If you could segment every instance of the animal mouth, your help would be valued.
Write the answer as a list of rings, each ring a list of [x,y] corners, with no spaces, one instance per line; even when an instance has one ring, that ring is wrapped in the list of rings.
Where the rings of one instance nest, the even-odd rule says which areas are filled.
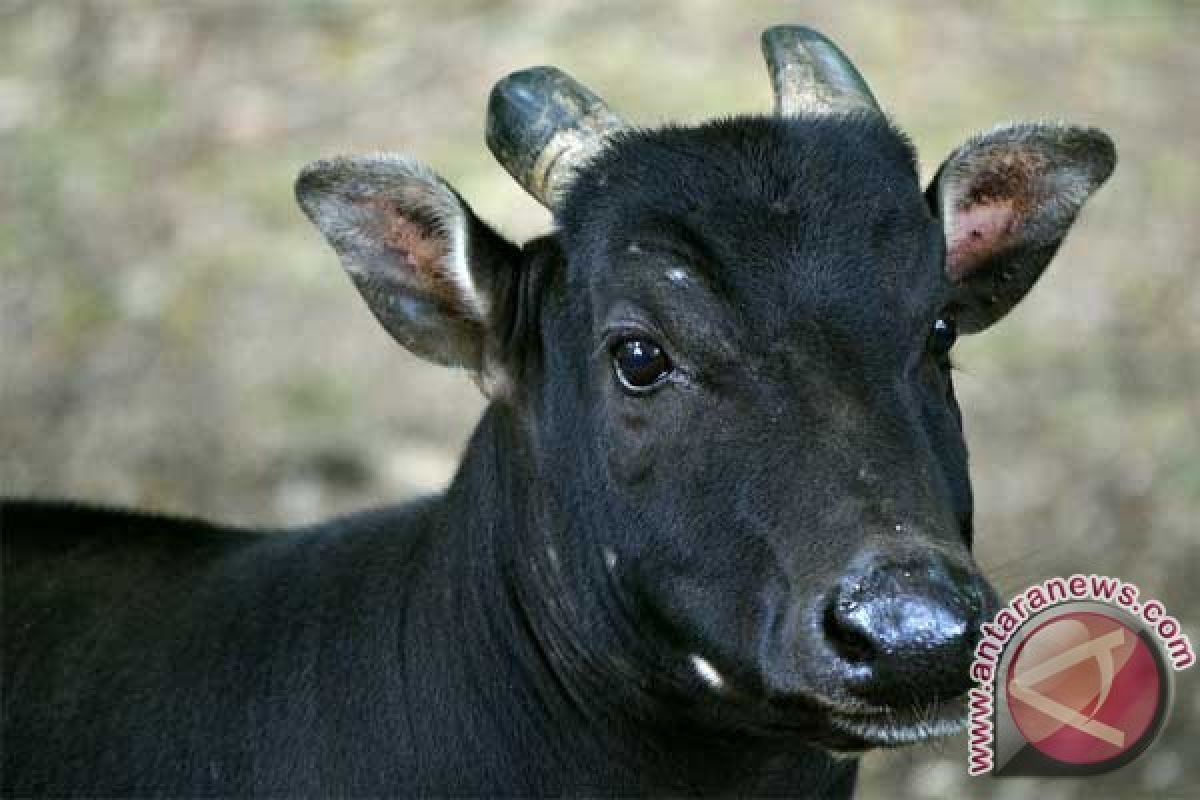
[[[887,748],[905,746],[955,734],[964,728],[966,713],[965,700],[961,697],[954,700],[932,702],[905,707],[847,710],[831,709],[828,713],[830,728],[841,741],[836,749],[850,752],[879,747]]]

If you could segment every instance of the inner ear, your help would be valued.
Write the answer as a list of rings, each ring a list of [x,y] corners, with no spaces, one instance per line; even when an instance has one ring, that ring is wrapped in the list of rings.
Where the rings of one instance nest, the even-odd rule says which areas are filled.
[[[482,369],[492,303],[493,271],[511,267],[519,251],[484,225],[444,181],[423,165],[400,156],[378,155],[320,161],[302,170],[295,187],[300,206],[326,237],[375,316],[395,339],[417,355],[440,364],[462,366],[479,373]]]
[[[946,239],[947,273],[957,283],[998,255],[1032,238],[1029,225],[1038,223],[1047,211],[1054,213],[1055,191],[1060,188],[1050,155],[1035,137],[1019,142],[1008,136],[998,137],[993,134],[967,144],[948,160],[936,182],[938,194],[936,211],[943,222]]]
[[[926,193],[933,211],[941,221],[945,237],[947,276],[961,287],[957,297],[961,305],[960,328],[966,332],[982,329],[1006,314],[1030,289],[1053,256],[1089,195],[1105,181],[1115,165],[1115,150],[1107,135],[1095,129],[1043,124],[1023,124],[996,129],[969,140],[946,160]]]
[[[987,195],[984,189],[976,189],[971,199],[964,198],[959,204],[957,212],[950,217],[954,227],[946,231],[947,273],[953,281],[958,282],[997,254],[1012,247],[1029,211],[1020,197]]]

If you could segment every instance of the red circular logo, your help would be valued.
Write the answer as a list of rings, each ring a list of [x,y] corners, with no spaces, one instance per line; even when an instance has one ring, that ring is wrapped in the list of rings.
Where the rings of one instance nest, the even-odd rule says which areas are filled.
[[[1165,692],[1155,655],[1139,633],[1119,620],[1100,612],[1082,611],[1061,614],[1039,626],[1020,645],[1009,666],[1005,681],[1011,716],[1024,740],[1046,756],[1065,764],[1096,764],[1118,758],[1154,734]]]

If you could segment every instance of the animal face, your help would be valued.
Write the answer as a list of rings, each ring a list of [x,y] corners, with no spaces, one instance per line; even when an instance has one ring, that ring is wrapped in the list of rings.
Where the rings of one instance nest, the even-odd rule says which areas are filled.
[[[493,92],[488,141],[511,172],[555,212],[557,230],[519,250],[493,233],[439,177],[405,158],[385,156],[319,162],[303,172],[296,187],[302,206],[331,242],[377,317],[402,344],[434,361],[467,367],[523,433],[511,456],[532,479],[524,507],[531,532],[520,541],[528,579],[547,597],[548,623],[580,654],[593,650],[598,625],[610,631],[605,645],[638,654],[640,669],[624,659],[591,658],[595,668],[638,673],[655,697],[695,700],[688,712],[707,721],[785,731],[839,750],[903,743],[955,728],[977,630],[995,598],[970,556],[972,511],[966,452],[948,357],[957,335],[986,329],[1020,301],[1047,265],[1087,196],[1107,178],[1115,159],[1111,143],[1100,131],[1049,124],[1005,127],[972,139],[948,158],[926,192],[918,183],[912,146],[874,107],[869,90],[834,45],[806,28],[769,30],[763,41],[782,113],[651,131],[624,130],[599,99],[559,72],[542,68],[510,76]]]
[[[536,421],[543,437],[580,443],[546,474],[569,474],[588,464],[583,483],[603,488],[589,503],[612,514],[592,533],[614,552],[636,597],[728,685],[789,704],[819,697],[845,708],[869,703],[849,688],[859,673],[870,673],[868,694],[884,694],[874,673],[875,624],[919,624],[881,606],[862,620],[842,619],[867,575],[889,564],[937,579],[895,587],[925,617],[946,616],[956,632],[950,661],[941,647],[909,662],[924,672],[905,677],[944,698],[966,687],[969,628],[977,628],[985,601],[968,554],[971,512],[964,446],[947,361],[954,320],[941,231],[918,186],[909,145],[876,115],[853,119],[744,119],[622,138],[581,177],[562,214],[566,283],[562,317],[547,317],[546,340],[571,344],[548,373],[579,372],[584,354],[587,378],[556,412]],[[541,405],[563,403],[561,381],[543,383]],[[574,432],[581,416],[589,421],[585,436]]]

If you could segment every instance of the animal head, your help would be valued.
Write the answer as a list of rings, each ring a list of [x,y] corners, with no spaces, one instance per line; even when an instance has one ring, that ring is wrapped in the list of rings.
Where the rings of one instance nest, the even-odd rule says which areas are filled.
[[[927,188],[920,186],[912,144],[880,111],[866,83],[836,45],[805,27],[779,27],[764,33],[763,46],[776,96],[775,113],[650,130],[629,127],[595,95],[565,74],[547,66],[514,73],[496,85],[489,104],[487,143],[518,182],[555,214],[555,231],[520,248],[497,235],[435,172],[403,156],[385,155],[319,161],[300,173],[298,202],[328,239],[377,318],[402,345],[433,362],[466,368],[520,423],[537,488],[530,494],[543,544],[527,555],[549,591],[562,593],[564,625],[590,625],[582,608],[629,616],[631,634],[657,665],[658,691],[709,698],[702,715],[791,731],[836,750],[902,743],[955,728],[977,631],[995,598],[971,556],[972,504],[965,445],[948,356],[958,335],[982,333],[1007,314],[1034,286],[1089,196],[1113,170],[1116,152],[1098,129],[1039,123],[1007,125],[972,137],[948,156]]]

